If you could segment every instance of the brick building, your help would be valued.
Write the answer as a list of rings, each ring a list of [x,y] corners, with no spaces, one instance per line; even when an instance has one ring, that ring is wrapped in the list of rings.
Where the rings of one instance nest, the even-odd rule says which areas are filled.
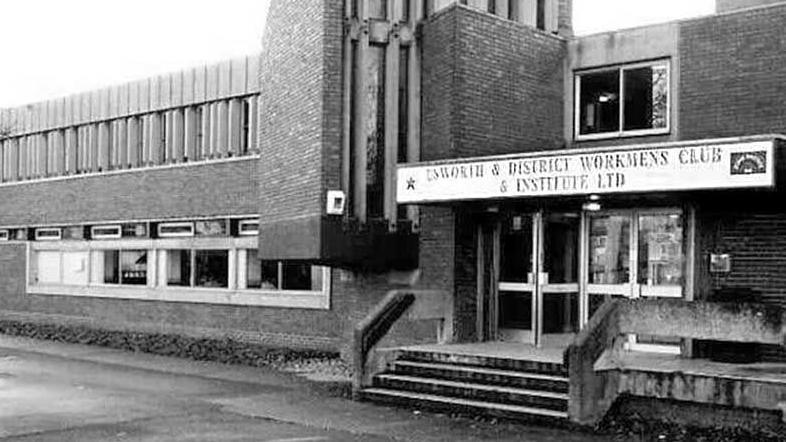
[[[356,338],[358,393],[367,397],[404,399],[595,422],[619,396],[654,397],[770,413],[786,402],[786,381],[738,376],[740,395],[709,394],[661,375],[678,371],[722,392],[728,377],[689,372],[684,366],[656,376],[640,365],[659,357],[659,366],[719,356],[717,341],[744,341],[751,361],[786,364],[782,320],[786,303],[786,209],[779,202],[783,195],[786,76],[785,2],[757,0],[718,0],[716,15],[580,37],[571,33],[572,0],[354,0],[271,1],[262,54],[0,112],[0,127],[11,129],[0,145],[0,318],[42,324],[79,324],[101,329],[233,338],[251,343],[348,351]],[[370,350],[383,334],[385,344],[442,344],[384,353],[393,372],[366,379]],[[499,381],[457,386],[459,375],[523,379],[528,390],[499,392]],[[627,359],[633,365],[596,364]]]

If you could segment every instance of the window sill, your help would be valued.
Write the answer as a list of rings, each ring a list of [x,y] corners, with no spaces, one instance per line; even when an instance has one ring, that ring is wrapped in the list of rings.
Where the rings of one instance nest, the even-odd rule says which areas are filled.
[[[256,290],[235,290],[204,288],[164,287],[154,288],[143,286],[115,286],[109,285],[71,286],[56,284],[40,284],[27,287],[27,294],[61,296],[67,296],[173,302],[245,306],[315,309],[325,310],[330,308],[330,298],[328,293],[320,292],[296,291],[285,291],[279,292]]]
[[[594,134],[576,135],[574,140],[579,142],[586,141],[612,140],[615,139],[630,138],[651,136],[667,135],[671,133],[669,128],[663,129],[651,129],[631,131],[598,133]]]

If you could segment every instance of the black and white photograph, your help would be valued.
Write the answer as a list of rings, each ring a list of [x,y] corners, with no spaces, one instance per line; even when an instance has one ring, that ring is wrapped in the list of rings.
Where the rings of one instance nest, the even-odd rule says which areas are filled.
[[[214,441],[304,442],[645,442],[786,441],[786,0],[5,0],[0,3],[0,442],[143,442]]]

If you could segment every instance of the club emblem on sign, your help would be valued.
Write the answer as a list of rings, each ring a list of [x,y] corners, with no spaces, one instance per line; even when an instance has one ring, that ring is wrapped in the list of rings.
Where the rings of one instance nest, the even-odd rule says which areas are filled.
[[[767,155],[765,151],[758,151],[754,152],[741,152],[731,153],[731,175],[738,175],[761,174],[766,173],[766,167]]]

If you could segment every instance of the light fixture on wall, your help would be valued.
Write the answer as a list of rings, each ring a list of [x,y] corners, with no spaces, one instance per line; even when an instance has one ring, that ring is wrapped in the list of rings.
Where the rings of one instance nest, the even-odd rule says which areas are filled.
[[[596,212],[601,210],[601,205],[599,201],[600,200],[600,196],[594,194],[589,196],[588,201],[582,205],[582,210],[589,212]]]

